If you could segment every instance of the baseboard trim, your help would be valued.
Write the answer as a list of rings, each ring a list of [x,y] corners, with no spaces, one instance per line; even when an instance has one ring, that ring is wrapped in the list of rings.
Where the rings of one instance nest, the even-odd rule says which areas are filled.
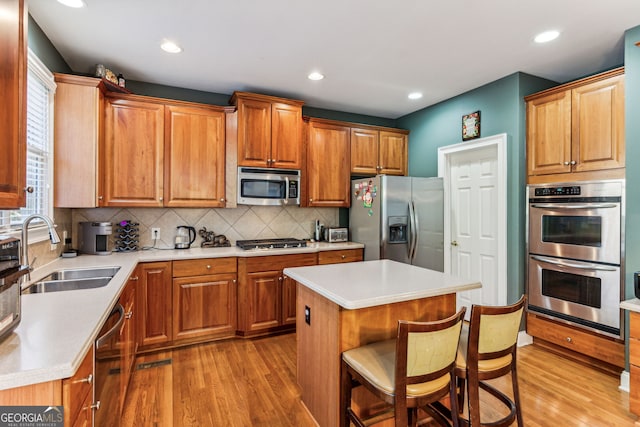
[[[621,372],[620,377],[620,383],[619,390],[629,393],[630,391],[630,375],[629,371],[625,370]]]
[[[517,347],[521,347],[529,345],[533,343],[533,337],[527,334],[526,331],[520,331],[518,335],[517,346]]]

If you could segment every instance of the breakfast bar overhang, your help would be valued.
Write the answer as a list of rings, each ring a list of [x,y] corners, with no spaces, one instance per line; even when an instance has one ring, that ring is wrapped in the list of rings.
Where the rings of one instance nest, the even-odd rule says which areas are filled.
[[[343,351],[373,342],[396,337],[398,320],[427,321],[442,319],[456,313],[456,293],[482,287],[480,282],[452,276],[439,272],[389,260],[378,260],[352,263],[290,268],[284,269],[284,274],[297,282],[297,302],[296,323],[297,345],[297,377],[303,403],[321,427],[339,426],[340,368],[340,358]],[[354,392],[353,399],[366,412],[369,399],[365,393]]]

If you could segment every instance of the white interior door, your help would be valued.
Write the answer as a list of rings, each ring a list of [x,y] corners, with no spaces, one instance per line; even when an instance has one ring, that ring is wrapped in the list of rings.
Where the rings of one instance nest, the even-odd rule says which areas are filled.
[[[505,163],[506,135],[502,134],[495,137],[484,138],[475,142],[440,148],[439,174],[444,177],[445,198],[445,272],[470,279],[479,280],[483,288],[457,293],[457,308],[467,306],[467,319],[472,304],[495,305],[506,305],[506,167]]]

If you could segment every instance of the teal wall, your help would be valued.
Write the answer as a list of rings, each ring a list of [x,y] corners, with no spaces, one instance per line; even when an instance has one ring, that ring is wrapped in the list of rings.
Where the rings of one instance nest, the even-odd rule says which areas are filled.
[[[640,115],[640,47],[635,46],[636,42],[640,41],[640,26],[628,30],[625,34],[625,53],[624,57],[625,73],[625,128],[626,172],[626,198],[625,221],[625,297],[629,299],[634,297],[633,280],[633,273],[640,270],[640,168],[634,167],[634,159],[640,159],[640,138],[636,129],[637,124],[636,120]],[[625,336],[628,344],[628,313],[625,313],[626,319],[626,329]],[[626,345],[627,357],[628,362],[628,345]]]
[[[450,99],[397,119],[397,126],[410,130],[409,143],[409,175],[414,176],[437,176],[437,148],[462,142],[461,129],[462,115],[481,110],[481,137],[507,133],[507,264],[508,302],[515,302],[524,291],[525,281],[525,207],[526,168],[525,159],[525,111],[524,96],[559,84],[523,73],[516,73]]]
[[[28,46],[48,68],[51,72],[70,73],[71,69],[64,59],[31,16],[29,14],[28,21]]]

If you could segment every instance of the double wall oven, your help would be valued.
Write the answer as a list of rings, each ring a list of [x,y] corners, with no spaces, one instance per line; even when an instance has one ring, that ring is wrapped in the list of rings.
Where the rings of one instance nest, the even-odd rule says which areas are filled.
[[[621,337],[621,312],[619,305],[621,299],[624,269],[623,261],[624,229],[624,180],[609,180],[605,181],[531,185],[527,187],[528,211],[528,309],[533,312],[592,330],[613,337]]]

